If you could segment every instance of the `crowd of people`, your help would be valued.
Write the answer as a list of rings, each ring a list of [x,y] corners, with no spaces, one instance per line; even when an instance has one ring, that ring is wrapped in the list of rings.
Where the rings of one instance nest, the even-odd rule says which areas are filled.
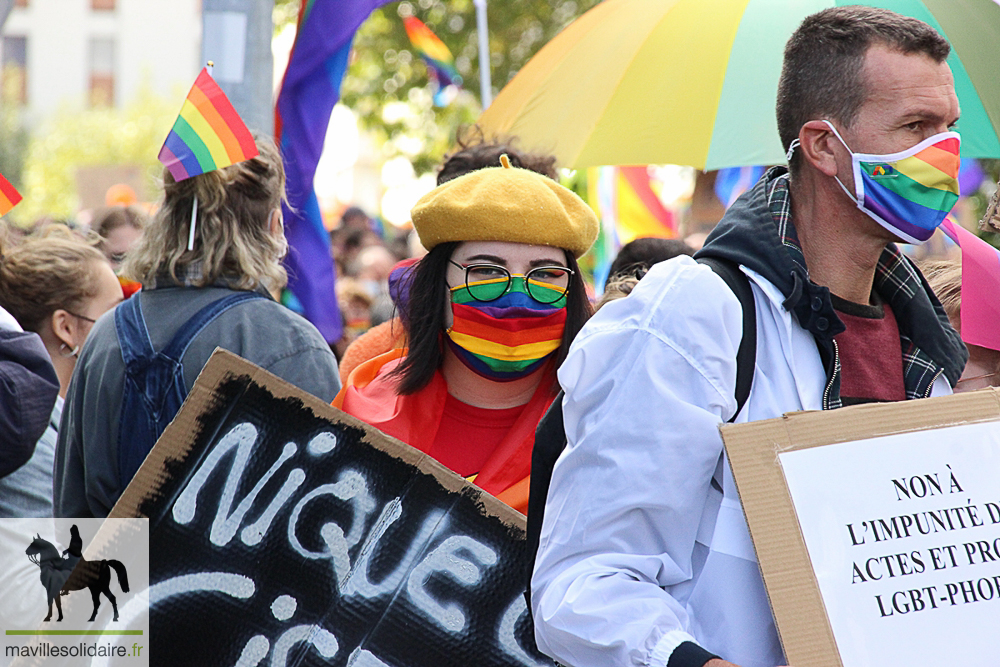
[[[479,137],[446,155],[434,188],[412,208],[412,233],[391,237],[360,208],[348,208],[330,237],[345,337],[331,343],[287,305],[283,222],[284,174],[280,155],[270,140],[257,136],[258,157],[178,182],[165,170],[162,198],[152,215],[128,206],[96,215],[88,235],[54,225],[21,240],[8,233],[0,248],[0,516],[106,517],[181,403],[216,346],[227,349],[429,455],[539,523],[530,597],[539,649],[566,665],[640,664],[661,667],[777,666],[785,662],[718,426],[859,403],[903,401],[1000,384],[1000,350],[962,343],[960,262],[951,259],[918,268],[896,244],[926,241],[948,212],[935,197],[958,181],[958,108],[945,40],[929,25],[885,10],[848,6],[813,14],[796,30],[786,49],[777,102],[778,127],[790,165],[772,168],[732,206],[698,252],[678,240],[640,239],[622,248],[600,301],[593,303],[578,262],[598,236],[599,222],[589,205],[558,182],[554,159]],[[901,195],[863,171],[860,161],[899,160],[930,146],[955,157]],[[555,418],[557,441],[549,467],[532,477],[537,427]],[[740,397],[738,350],[752,332],[749,394]],[[750,304],[712,263],[729,266],[750,296]]]

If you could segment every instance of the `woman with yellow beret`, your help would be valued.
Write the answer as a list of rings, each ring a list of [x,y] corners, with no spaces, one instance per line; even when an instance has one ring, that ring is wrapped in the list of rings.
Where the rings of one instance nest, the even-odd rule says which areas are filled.
[[[482,169],[444,183],[420,199],[410,214],[421,242],[429,252],[412,270],[406,307],[400,312],[406,331],[407,345],[361,364],[352,373],[333,405],[422,451],[520,511],[526,512],[534,429],[559,390],[555,372],[574,337],[592,312],[576,260],[590,248],[598,233],[597,217],[578,196],[549,178],[525,169],[512,168],[504,155],[501,167]]]

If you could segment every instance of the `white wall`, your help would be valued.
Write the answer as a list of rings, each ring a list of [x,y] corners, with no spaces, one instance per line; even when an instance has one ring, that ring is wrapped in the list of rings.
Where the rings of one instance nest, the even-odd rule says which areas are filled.
[[[91,9],[91,0],[29,0],[27,8],[14,7],[2,31],[2,35],[23,35],[27,37],[27,112],[33,124],[65,103],[80,106],[86,105],[90,78],[89,47],[91,38],[112,37],[115,42],[115,104],[120,106],[133,100],[141,85],[147,81],[156,93],[166,98],[182,99],[200,69],[201,17],[201,0],[118,0],[114,11],[96,11]]]

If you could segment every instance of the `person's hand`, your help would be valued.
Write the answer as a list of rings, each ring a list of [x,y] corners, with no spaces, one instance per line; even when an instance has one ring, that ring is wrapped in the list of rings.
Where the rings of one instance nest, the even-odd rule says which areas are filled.
[[[705,663],[704,667],[740,667],[733,663],[719,658],[715,658]]]

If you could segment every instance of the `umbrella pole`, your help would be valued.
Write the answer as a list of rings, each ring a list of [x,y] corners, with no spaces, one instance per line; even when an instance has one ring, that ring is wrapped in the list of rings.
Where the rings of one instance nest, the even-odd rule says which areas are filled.
[[[481,96],[481,104],[484,111],[489,107],[492,101],[491,86],[490,59],[488,36],[487,11],[487,0],[473,0],[476,7],[478,41]]]

